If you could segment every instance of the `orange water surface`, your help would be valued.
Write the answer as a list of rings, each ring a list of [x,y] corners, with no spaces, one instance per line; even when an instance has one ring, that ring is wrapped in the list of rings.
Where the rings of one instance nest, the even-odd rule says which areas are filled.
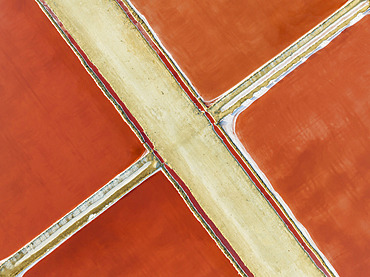
[[[45,15],[34,1],[14,0],[10,1],[0,0],[0,177],[0,259],[9,256],[44,230],[130,165],[145,151],[138,139],[98,87],[75,55]]]
[[[370,235],[369,209],[370,187],[370,70],[370,15],[347,29],[322,50],[315,54],[271,89],[242,113],[237,120],[236,125],[237,134],[247,150],[298,219],[306,228],[317,245],[341,276],[367,276],[370,271],[369,255]]]
[[[260,67],[334,12],[344,4],[347,0],[272,0],[268,1],[260,0],[235,0],[231,1],[221,0],[208,1],[186,0],[131,0],[133,4],[145,17],[161,41],[188,77],[203,98],[207,101],[214,99],[241,81],[251,73]]]

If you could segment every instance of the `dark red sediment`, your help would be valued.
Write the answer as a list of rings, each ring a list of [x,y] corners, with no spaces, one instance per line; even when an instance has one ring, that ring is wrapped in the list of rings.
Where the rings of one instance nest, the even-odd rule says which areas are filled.
[[[238,276],[237,272],[194,216],[184,202],[171,183],[161,171],[152,176],[85,227],[28,271],[24,276],[166,276]]]

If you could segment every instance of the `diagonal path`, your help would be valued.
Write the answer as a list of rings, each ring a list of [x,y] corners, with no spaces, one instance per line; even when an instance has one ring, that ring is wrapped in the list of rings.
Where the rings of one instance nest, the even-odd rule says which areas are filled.
[[[216,134],[207,118],[199,111],[185,94],[140,34],[115,2],[111,1],[71,1],[46,1],[85,53],[98,69],[143,128],[145,132],[167,164],[176,172],[189,188],[195,198],[251,271],[254,274],[264,276],[285,275],[308,276],[322,276],[321,272],[310,259],[266,200],[261,194]]]
[[[151,152],[145,155],[126,170],[117,176],[75,208],[26,245],[13,255],[0,264],[0,276],[14,276],[26,270],[39,260],[48,254],[99,215],[136,187],[150,175],[154,173],[159,168],[160,164]]]

